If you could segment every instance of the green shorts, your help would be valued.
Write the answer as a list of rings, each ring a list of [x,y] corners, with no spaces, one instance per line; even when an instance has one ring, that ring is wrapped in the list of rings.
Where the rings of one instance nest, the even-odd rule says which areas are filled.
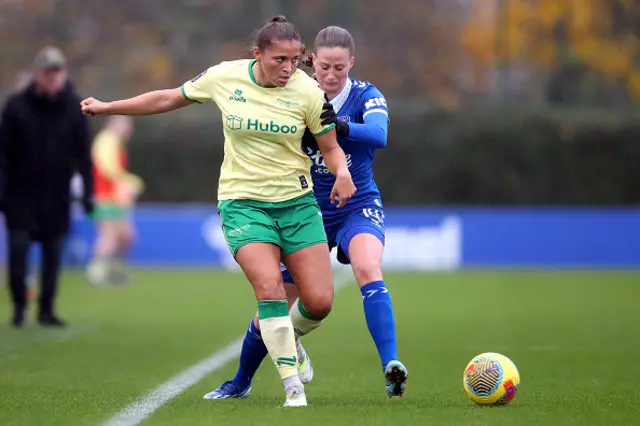
[[[326,243],[327,239],[319,206],[313,193],[309,192],[293,199],[281,202],[265,202],[249,200],[224,200],[219,203],[218,209],[221,219],[223,231],[229,248],[234,257],[239,249],[248,243],[261,242],[277,244],[281,249],[283,257],[309,246],[320,243]]]
[[[109,203],[98,203],[95,207],[92,215],[93,219],[98,220],[122,220],[128,218],[129,212],[127,208],[119,206],[115,204]]]

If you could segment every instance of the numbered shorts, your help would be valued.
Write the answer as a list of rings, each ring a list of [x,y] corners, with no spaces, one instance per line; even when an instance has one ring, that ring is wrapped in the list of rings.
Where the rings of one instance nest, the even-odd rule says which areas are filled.
[[[242,246],[254,242],[272,243],[280,247],[284,257],[306,247],[320,243],[326,243],[327,239],[318,204],[312,191],[294,199],[275,203],[247,200],[224,200],[219,203],[218,210],[221,219],[223,232],[229,249],[234,257]]]
[[[340,263],[345,264],[350,264],[350,260],[348,252],[348,248],[351,241],[356,235],[363,234],[371,234],[380,240],[383,245],[385,244],[384,212],[382,208],[374,204],[356,209],[354,209],[348,213],[334,218],[325,218],[325,230],[328,238],[328,242],[330,249],[337,247],[337,258]],[[294,283],[293,278],[285,266],[281,264],[282,277],[284,282],[289,283]]]

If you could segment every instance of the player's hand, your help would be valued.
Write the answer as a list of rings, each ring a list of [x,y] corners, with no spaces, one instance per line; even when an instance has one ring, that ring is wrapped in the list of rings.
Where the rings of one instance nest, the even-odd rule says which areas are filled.
[[[342,208],[345,204],[355,193],[357,189],[353,183],[351,175],[348,171],[345,173],[339,173],[336,177],[336,179],[330,195],[332,205],[336,202],[338,203],[337,208]]]
[[[89,116],[102,115],[107,114],[107,103],[98,100],[94,98],[87,98],[80,103],[83,114]]]
[[[322,125],[326,125],[335,124],[336,132],[338,136],[346,137],[349,135],[350,129],[348,123],[342,120],[338,119],[337,115],[331,103],[325,102],[323,106],[323,111],[320,116]]]

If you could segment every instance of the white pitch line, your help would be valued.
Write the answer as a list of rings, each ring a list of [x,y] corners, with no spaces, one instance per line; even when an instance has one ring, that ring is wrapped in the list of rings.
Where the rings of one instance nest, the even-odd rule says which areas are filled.
[[[118,414],[106,422],[103,426],[134,426],[139,424],[167,402],[180,394],[190,387],[197,383],[210,373],[219,369],[239,355],[244,336],[219,351],[164,383],[148,395],[130,405]]]
[[[220,369],[239,355],[244,337],[244,334],[230,344],[198,363],[162,384],[152,392],[133,403],[103,424],[103,426],[136,426],[172,399],[200,381],[209,374]],[[352,272],[346,268],[335,277],[334,286],[336,292],[352,280]]]

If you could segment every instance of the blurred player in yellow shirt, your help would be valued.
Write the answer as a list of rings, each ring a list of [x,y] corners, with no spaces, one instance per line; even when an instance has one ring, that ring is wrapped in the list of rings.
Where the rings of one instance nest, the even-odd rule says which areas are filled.
[[[130,218],[130,212],[144,185],[140,178],[128,172],[128,159],[125,145],[132,132],[132,118],[125,116],[113,116],[108,118],[104,129],[96,136],[92,148],[92,156],[94,164],[94,172],[96,209],[93,216],[97,226],[97,236],[93,251],[94,256],[88,267],[87,272],[90,282],[95,285],[114,284],[122,283],[128,281],[128,274],[125,267],[125,258],[134,239],[134,228]]]

